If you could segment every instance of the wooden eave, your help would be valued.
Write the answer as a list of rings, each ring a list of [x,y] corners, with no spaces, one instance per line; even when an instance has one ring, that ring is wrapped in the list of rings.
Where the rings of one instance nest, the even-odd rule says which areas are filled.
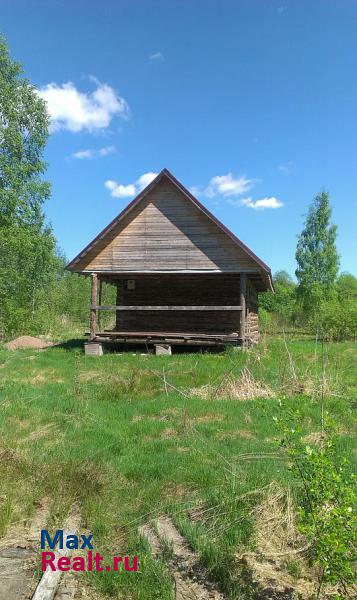
[[[241,249],[248,254],[257,265],[262,279],[265,284],[267,289],[274,290],[270,268],[259,257],[222,223],[200,202],[170,173],[168,169],[164,168],[151,183],[138,194],[92,241],[71,261],[66,265],[66,269],[70,271],[86,274],[86,271],[76,269],[76,265],[97,243],[105,238],[107,234],[131,212],[157,185],[165,176],[179,191],[202,212],[220,229]]]

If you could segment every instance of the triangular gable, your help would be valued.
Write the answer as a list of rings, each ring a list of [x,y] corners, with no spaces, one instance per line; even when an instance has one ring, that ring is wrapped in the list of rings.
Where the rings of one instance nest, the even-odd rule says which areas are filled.
[[[170,272],[195,271],[224,272],[255,271],[260,272],[267,288],[271,288],[270,268],[207,210],[168,170],[164,169],[83,251],[68,264],[67,269],[80,273],[97,272],[155,272],[166,271]]]

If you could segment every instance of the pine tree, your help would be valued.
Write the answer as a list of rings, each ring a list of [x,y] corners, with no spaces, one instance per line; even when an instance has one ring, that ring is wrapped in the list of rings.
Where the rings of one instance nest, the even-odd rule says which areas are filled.
[[[295,273],[298,280],[297,295],[307,316],[316,315],[323,302],[332,298],[335,291],[335,285],[339,267],[339,257],[335,245],[337,226],[331,223],[331,210],[328,193],[324,191],[316,196],[309,209],[304,228],[298,239],[296,254],[297,268]]]

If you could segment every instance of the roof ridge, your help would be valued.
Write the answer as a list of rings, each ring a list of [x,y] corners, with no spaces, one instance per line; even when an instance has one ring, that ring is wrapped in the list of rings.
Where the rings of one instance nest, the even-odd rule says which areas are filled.
[[[165,166],[158,174],[106,227],[79,253],[66,265],[66,269],[71,270],[77,262],[85,256],[89,251],[93,247],[110,232],[112,228],[116,226],[130,211],[140,203],[143,199],[161,180],[165,176],[200,210],[236,244],[250,256],[267,274],[271,284],[271,271],[268,265],[263,261],[247,246],[203,205]]]

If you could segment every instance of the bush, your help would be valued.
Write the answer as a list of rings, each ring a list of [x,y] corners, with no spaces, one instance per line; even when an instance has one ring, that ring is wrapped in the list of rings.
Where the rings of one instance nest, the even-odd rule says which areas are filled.
[[[282,271],[276,274],[274,279],[275,293],[269,291],[260,294],[260,322],[262,330],[271,333],[275,333],[282,329],[288,329],[292,327],[297,327],[309,332],[314,336],[318,334],[332,340],[357,339],[357,278],[348,273],[342,273],[328,295],[320,288],[312,285],[309,292],[311,301],[310,309],[306,311],[303,302],[297,300],[296,286],[286,272]]]
[[[325,413],[325,425],[318,443],[313,447],[302,443],[301,417],[299,413],[286,413],[282,411],[281,416],[275,419],[282,438],[281,443],[291,459],[291,470],[301,484],[302,492],[299,510],[299,529],[311,543],[311,554],[313,562],[320,567],[319,590],[323,583],[330,583],[338,587],[337,598],[350,598],[348,587],[354,585],[356,574],[357,521],[355,512],[357,504],[356,479],[350,468],[346,459],[339,461],[336,455],[333,434],[333,428],[327,413]]]
[[[351,299],[339,300],[336,298],[335,300],[323,303],[317,316],[309,321],[309,327],[312,332],[319,332],[328,339],[340,341],[346,339],[357,339],[357,303]]]

